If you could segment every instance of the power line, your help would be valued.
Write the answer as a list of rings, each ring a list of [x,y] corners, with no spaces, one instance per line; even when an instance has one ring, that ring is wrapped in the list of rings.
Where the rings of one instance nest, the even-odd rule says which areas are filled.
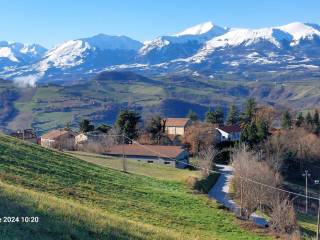
[[[146,146],[130,138],[125,135],[119,135],[113,134],[115,135],[107,135],[110,136],[117,137],[121,137],[123,136],[129,140],[133,143],[137,144],[151,152],[152,152],[158,155],[159,156],[161,156],[171,160],[175,162],[178,162],[191,167],[198,169],[207,171],[212,173],[216,173],[227,176],[228,174],[210,169],[204,168],[190,163],[186,163],[186,162],[180,160],[174,159],[164,154],[162,154],[149,148]],[[315,200],[320,201],[320,196],[319,198],[308,196],[307,196],[304,194],[299,193],[287,190],[269,185],[265,184],[249,178],[241,176],[237,176],[237,177],[256,184],[272,189],[280,191],[286,193],[294,195],[298,197],[302,197]],[[30,145],[32,145],[31,142]]]
[[[173,161],[182,163],[189,166],[199,169],[207,171],[213,173],[218,173],[224,175],[228,175],[225,173],[221,172],[205,168],[188,163],[185,162],[180,160],[174,159],[170,157],[153,150],[142,144],[134,140],[129,138],[130,137],[125,136],[127,139],[134,143],[139,145],[148,150],[160,156],[162,156]],[[319,198],[309,196],[295,192],[287,190],[269,185],[265,184],[249,178],[241,176],[236,176],[238,177],[245,180],[262,186],[267,187],[271,189],[280,191],[286,193],[294,195],[300,197],[302,197],[315,200],[320,200]]]

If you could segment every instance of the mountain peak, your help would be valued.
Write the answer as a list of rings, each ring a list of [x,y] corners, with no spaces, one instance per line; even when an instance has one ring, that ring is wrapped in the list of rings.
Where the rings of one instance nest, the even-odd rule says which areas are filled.
[[[101,49],[113,49],[132,50],[138,50],[141,46],[142,48],[142,43],[138,41],[122,35],[120,36],[116,36],[108,35],[100,33],[94,36],[86,38],[80,39],[86,42],[95,47],[97,47]]]
[[[200,35],[208,32],[214,28],[221,28],[217,26],[215,26],[211,21],[207,21],[209,22],[202,23],[186,29],[181,32],[178,33],[173,36],[178,36],[191,35]]]
[[[296,41],[298,41],[302,39],[310,38],[315,35],[316,35],[320,36],[320,26],[315,24],[310,24],[299,22],[293,22],[279,27],[277,28],[288,33],[293,36],[293,40]]]

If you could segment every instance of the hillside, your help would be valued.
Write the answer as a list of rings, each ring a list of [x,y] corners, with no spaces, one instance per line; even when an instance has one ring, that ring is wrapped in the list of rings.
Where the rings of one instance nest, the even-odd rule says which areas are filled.
[[[201,195],[195,195],[184,183],[173,181],[160,180],[150,177],[123,173],[119,171],[101,167],[82,161],[74,157],[57,152],[45,149],[35,145],[26,144],[11,138],[0,135],[0,208],[3,216],[39,216],[39,223],[3,223],[0,232],[1,239],[132,239],[263,239],[267,238],[245,230],[241,229],[232,215],[225,211],[218,208],[217,204]]]
[[[279,109],[287,108],[298,109],[311,108],[317,106],[320,97],[319,93],[320,85],[316,79],[302,79],[298,81],[289,80],[279,83],[275,82],[271,83],[251,81],[244,79],[224,79],[222,75],[220,79],[205,78],[195,76],[177,75],[157,76],[150,78],[129,72],[103,72],[87,82],[79,81],[71,85],[63,85],[51,84],[28,88],[20,88],[8,81],[0,81],[0,106],[4,106],[0,111],[0,128],[10,129],[33,128],[40,134],[56,127],[64,127],[67,122],[71,122],[71,126],[76,128],[81,119],[88,118],[95,124],[104,123],[113,124],[120,109],[130,108],[140,112],[144,116],[152,113],[170,117],[185,117],[191,108],[203,119],[208,107],[222,106],[225,110],[231,103],[236,103],[239,107],[248,97],[253,97],[260,103],[274,106]]]

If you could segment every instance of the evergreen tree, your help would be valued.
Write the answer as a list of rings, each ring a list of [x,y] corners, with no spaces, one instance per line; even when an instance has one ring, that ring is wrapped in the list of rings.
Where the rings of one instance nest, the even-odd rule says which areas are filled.
[[[128,110],[124,110],[126,111],[121,111],[118,116],[116,122],[116,127],[119,131],[121,135],[122,134],[125,136],[124,141],[125,143],[129,143],[132,141],[129,139],[136,139],[138,136],[138,131],[137,126],[140,121],[141,117],[140,114],[134,111]]]
[[[281,125],[282,129],[290,129],[292,126],[292,118],[290,113],[288,110],[284,112],[281,117]]]
[[[227,124],[231,125],[234,124],[238,124],[239,120],[239,114],[236,106],[233,103],[230,108],[228,114],[227,120]]]
[[[187,119],[188,118],[192,121],[197,121],[198,120],[198,116],[196,112],[195,112],[190,109],[187,115]]]
[[[215,111],[212,111],[210,108],[206,114],[206,122],[214,124],[222,124],[224,121],[224,115],[223,111],[221,107],[217,107]]]
[[[313,125],[313,120],[312,116],[310,112],[308,112],[306,118],[306,123],[309,127]]]
[[[256,126],[257,130],[257,134],[258,142],[261,142],[268,138],[269,133],[268,128],[269,130],[268,123],[264,121],[257,121]]]
[[[157,142],[158,143],[159,143],[162,135],[164,131],[164,127],[163,125],[162,118],[159,116],[154,116],[156,117],[152,117],[148,123],[147,122],[146,131],[149,133],[152,140]]]
[[[304,123],[305,120],[303,115],[302,112],[299,112],[298,117],[297,115],[296,127],[301,127]]]
[[[219,124],[223,124],[224,120],[224,115],[223,110],[220,106],[218,107],[217,107],[214,113],[215,119],[215,123]]]
[[[107,133],[113,128],[111,126],[104,124],[102,124],[95,129],[103,133]]]
[[[79,130],[84,133],[89,132],[94,130],[94,125],[91,125],[89,120],[85,119],[83,119],[79,124]]]
[[[244,125],[246,124],[250,124],[254,119],[256,112],[257,108],[255,99],[251,98],[250,99],[249,98],[245,104],[245,107],[243,112],[241,114],[241,121]]]
[[[257,134],[257,126],[255,122],[251,122],[251,123],[245,125],[243,129],[242,128],[241,136],[241,140],[242,142],[246,142],[250,147],[252,147],[259,142],[260,139]]]
[[[205,117],[205,121],[209,123],[213,123],[211,124],[215,123],[215,114],[210,108],[206,113]]]
[[[320,124],[319,118],[319,114],[318,110],[315,110],[315,112],[313,118],[313,123],[315,126],[319,126]]]

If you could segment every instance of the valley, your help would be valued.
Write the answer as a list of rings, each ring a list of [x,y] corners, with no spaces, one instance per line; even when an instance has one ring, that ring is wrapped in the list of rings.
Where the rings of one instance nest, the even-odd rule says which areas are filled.
[[[226,109],[229,104],[234,103],[239,106],[247,99],[252,97],[262,104],[273,106],[279,109],[290,108],[295,110],[313,108],[317,105],[320,99],[319,91],[320,85],[316,80],[286,81],[278,83],[274,82],[268,83],[258,81],[236,80],[217,80],[209,78],[178,75],[158,76],[151,78],[146,77],[130,72],[104,72],[97,75],[88,81],[80,81],[69,85],[53,84],[40,84],[36,87],[19,87],[10,81],[2,80],[0,86],[0,91],[5,107],[0,114],[2,129],[13,130],[33,127],[39,134],[57,127],[63,127],[68,123],[76,127],[81,119],[86,118],[91,119],[95,124],[102,123],[113,124],[120,109],[131,108],[137,110],[145,116],[155,113],[165,116],[178,117],[185,117],[190,110],[195,111],[203,120],[206,110],[220,106]]]

